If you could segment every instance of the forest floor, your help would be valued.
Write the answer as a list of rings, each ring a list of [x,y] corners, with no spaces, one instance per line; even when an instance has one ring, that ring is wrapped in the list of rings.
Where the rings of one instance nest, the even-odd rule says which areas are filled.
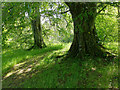
[[[108,59],[94,58],[95,59],[86,56],[84,59],[85,60],[69,58],[67,60],[63,59],[65,57],[58,58],[55,56],[67,54],[66,53],[66,50],[67,52],[70,46],[70,42],[69,44],[49,46],[43,49],[36,49],[29,51],[19,49],[17,50],[3,50],[3,54],[2,69],[2,87],[5,88],[118,88],[118,60],[119,59],[115,58],[110,61],[106,60]],[[116,44],[114,44],[110,45],[106,44],[107,46],[110,50],[112,47],[112,50],[117,52]],[[109,47],[108,47],[109,45],[111,46]]]

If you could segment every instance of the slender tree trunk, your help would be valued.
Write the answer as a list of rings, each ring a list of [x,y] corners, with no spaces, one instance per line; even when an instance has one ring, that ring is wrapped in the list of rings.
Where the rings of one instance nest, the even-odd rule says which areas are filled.
[[[46,46],[43,40],[42,34],[41,23],[40,19],[40,15],[39,15],[33,20],[32,21],[32,27],[34,35],[34,48],[41,48],[46,47]]]
[[[117,17],[118,21],[118,67],[120,67],[120,61],[119,63],[120,57],[120,46],[119,48],[120,43],[119,45],[120,39],[120,4],[118,2],[118,19]],[[120,88],[120,77],[118,77],[118,88]],[[120,69],[118,69],[118,75],[120,75]]]
[[[92,56],[100,56],[100,58],[104,54],[97,42],[96,32],[95,25],[96,11],[96,3],[85,3],[75,2],[69,3],[71,2],[66,2],[66,3],[69,7],[70,11],[72,15],[72,17],[74,24],[74,37],[73,42],[70,48],[68,56],[69,54],[69,56],[78,57],[84,57],[84,55],[88,54]]]
[[[118,5],[118,33],[120,33],[120,5]],[[118,40],[120,40],[120,37],[118,35],[119,39]],[[120,34],[119,35],[120,35]],[[119,42],[119,41],[118,41]]]
[[[43,39],[42,34],[41,22],[41,18],[39,10],[39,7],[35,7],[34,11],[33,14],[34,12],[31,22],[32,28],[34,36],[34,46],[32,46],[29,50],[33,48],[41,48],[46,47],[46,46]]]
[[[118,23],[118,59],[120,59],[120,49],[119,45],[120,39],[120,4],[118,2],[118,15],[117,19]],[[120,77],[119,79],[119,87],[120,85]],[[119,64],[120,66],[120,61]],[[120,72],[120,71],[119,70],[119,72]]]

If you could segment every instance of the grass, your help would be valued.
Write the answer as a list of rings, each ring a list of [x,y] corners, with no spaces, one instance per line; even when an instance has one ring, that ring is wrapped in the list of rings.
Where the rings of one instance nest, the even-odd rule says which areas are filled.
[[[117,67],[114,63],[114,66],[112,63],[106,66],[102,64],[104,63],[99,63],[99,66],[97,62],[89,58],[86,58],[86,60],[80,63],[79,59],[78,61],[77,59],[76,62],[74,62],[71,60],[68,62],[60,64],[56,64],[50,68],[44,69],[44,71],[42,72],[40,72],[35,75],[34,76],[23,83],[21,83],[21,86],[25,88],[58,88],[110,88],[112,87],[111,82],[114,83],[114,87],[116,88],[118,87],[117,76]]]
[[[64,47],[61,45],[56,45],[52,46],[48,46],[47,48],[44,48],[40,50],[41,49],[36,49],[29,51],[20,49],[14,50],[12,49],[4,50],[2,56],[2,71],[3,75],[5,71],[6,73],[8,69],[9,69],[18,63],[22,61],[26,61],[24,60],[29,59],[38,55],[41,55],[47,52],[50,52],[56,50],[61,49]]]
[[[62,45],[58,45],[50,46],[44,49],[38,50],[27,51],[21,50],[12,50],[7,52],[3,52],[3,57],[4,55],[3,62],[3,72],[4,70],[3,77],[3,88],[9,87],[12,88],[12,87],[17,88],[21,88],[19,87],[26,88],[110,88],[115,87],[113,88],[118,88],[118,59],[116,58],[109,62],[108,63],[106,59],[97,58],[93,58],[95,59],[86,56],[83,60],[75,58],[70,58],[66,60],[61,60],[64,58],[56,58],[56,56],[65,54],[68,49],[69,49],[70,45],[70,43],[68,44]],[[13,63],[14,64],[9,64],[9,62]],[[9,58],[10,56],[10,59],[6,59]],[[15,58],[18,57],[17,59]]]

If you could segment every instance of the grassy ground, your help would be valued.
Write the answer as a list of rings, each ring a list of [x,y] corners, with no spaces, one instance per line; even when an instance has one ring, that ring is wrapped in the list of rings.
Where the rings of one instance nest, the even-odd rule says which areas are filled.
[[[3,79],[2,84],[3,84],[3,88],[16,88],[20,87],[25,88],[110,88],[114,87],[117,88],[118,86],[118,62],[117,58],[114,59],[110,61],[105,60],[107,59],[95,58],[85,57],[84,60],[78,59],[68,58],[70,59],[63,60],[64,57],[60,58],[55,57],[59,55],[64,55],[69,48],[70,46],[70,44],[66,44],[64,45],[59,45],[49,46],[46,48],[39,50],[33,50],[29,51],[21,50],[15,50],[3,51],[3,62],[2,60],[3,68],[3,76],[2,74]],[[114,48],[117,46],[112,44],[110,48]]]

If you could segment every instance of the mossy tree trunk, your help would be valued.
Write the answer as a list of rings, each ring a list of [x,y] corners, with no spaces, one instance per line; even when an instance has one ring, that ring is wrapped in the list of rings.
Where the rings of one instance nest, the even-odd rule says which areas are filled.
[[[72,2],[66,2],[66,3],[68,6],[72,15],[72,17],[74,24],[74,37],[73,42],[70,48],[68,56],[79,57],[85,57],[83,56],[87,54],[93,56],[98,56],[102,57],[104,54],[104,53],[101,49],[98,43],[97,43],[95,24],[95,20],[97,11],[96,7],[96,3],[91,3],[93,2],[88,3]]]
[[[46,47],[46,46],[43,39],[42,34],[41,22],[41,18],[39,10],[39,7],[35,7],[32,18],[31,23],[34,36],[34,46],[31,48],[42,48]]]
[[[41,23],[40,19],[40,15],[39,15],[33,20],[32,21],[32,27],[34,35],[34,48],[41,48],[46,47],[46,46],[43,40],[42,34]]]

